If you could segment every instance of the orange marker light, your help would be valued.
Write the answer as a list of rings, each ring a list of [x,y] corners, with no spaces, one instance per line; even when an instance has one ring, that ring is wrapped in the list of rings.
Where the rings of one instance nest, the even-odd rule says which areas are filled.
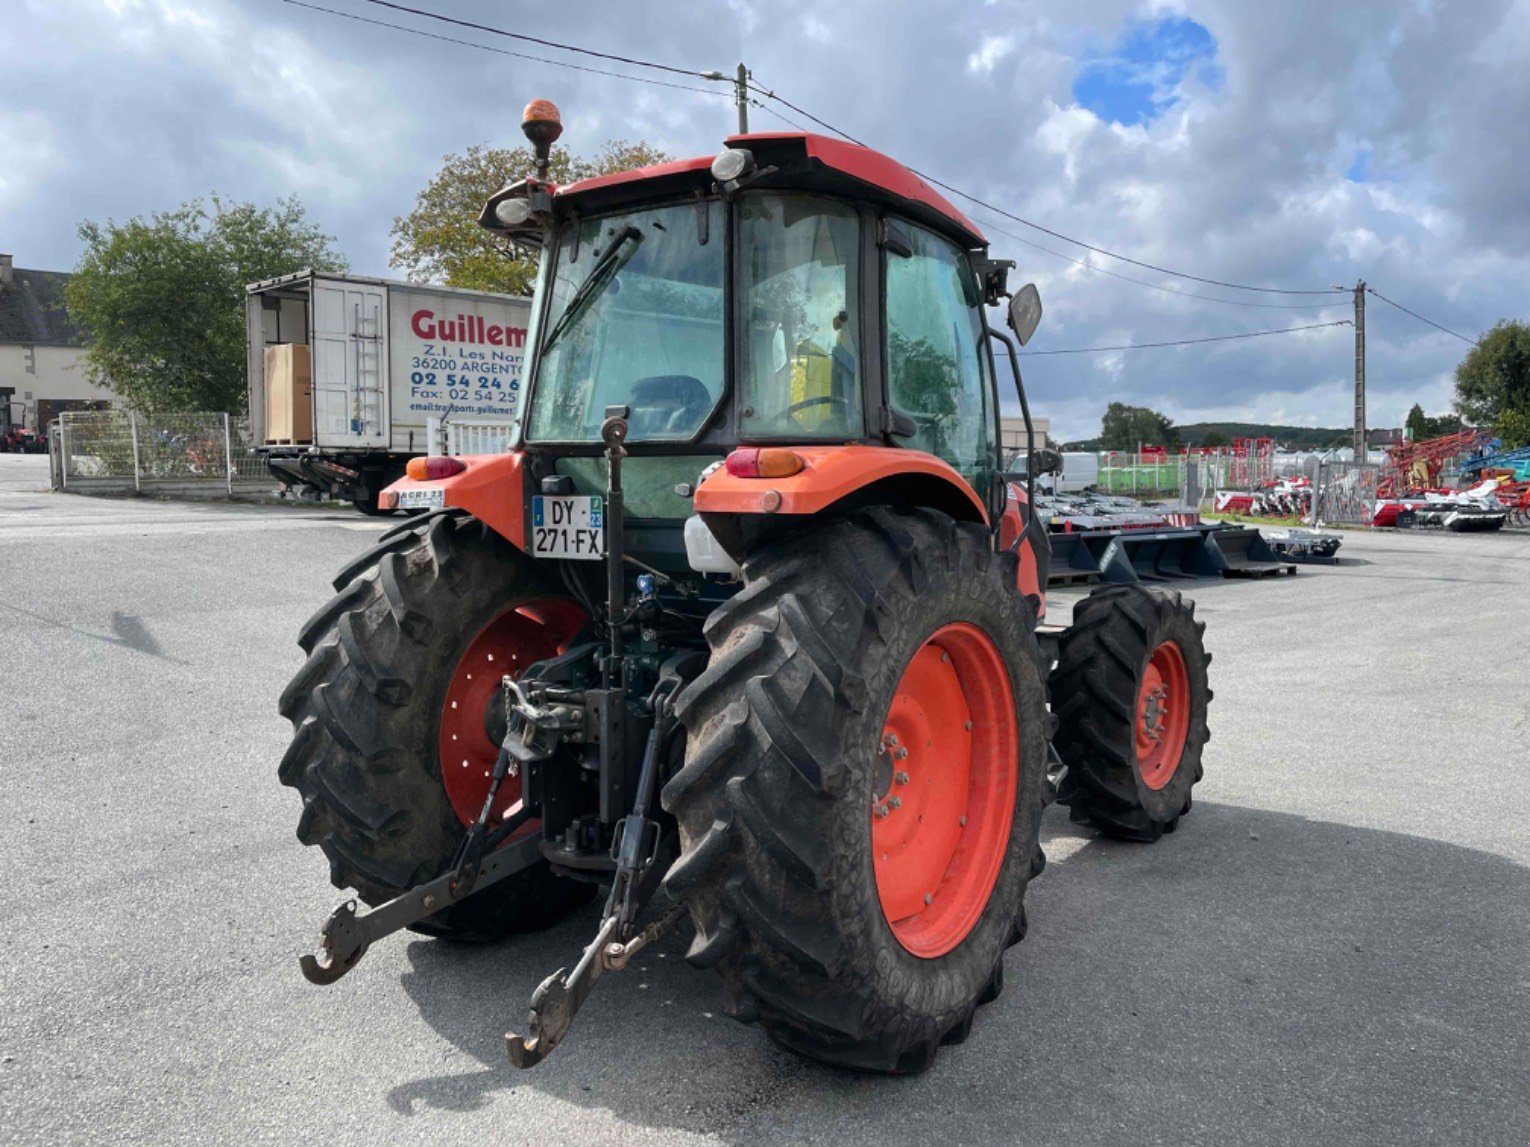
[[[466,470],[467,466],[460,458],[439,456],[437,457],[417,457],[410,459],[406,465],[406,476],[412,480],[421,481],[437,480],[451,477]]]
[[[548,100],[542,99],[534,99],[527,104],[523,112],[523,123],[542,123],[561,124],[561,115],[555,104]]]
[[[805,468],[805,460],[794,451],[778,448],[738,448],[726,458],[725,469],[733,477],[757,479],[785,478],[796,474]]]

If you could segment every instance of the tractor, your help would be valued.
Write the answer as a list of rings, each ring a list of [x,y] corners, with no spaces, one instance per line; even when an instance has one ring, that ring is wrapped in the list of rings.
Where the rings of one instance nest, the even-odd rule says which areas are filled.
[[[1006,480],[1000,456],[998,343],[1031,426],[1016,354],[1042,317],[1035,286],[1008,292],[1010,262],[991,258],[982,231],[920,177],[874,150],[809,133],[735,134],[717,154],[553,186],[547,156],[562,129],[556,107],[536,100],[525,114],[536,170],[490,197],[478,222],[514,248],[540,253],[524,389],[509,450],[489,456],[415,458],[382,500],[413,514],[344,568],[298,639],[308,658],[279,701],[295,732],[278,777],[302,795],[298,839],[323,850],[334,885],[356,893],[332,913],[302,971],[315,984],[337,981],[381,938],[400,929],[481,942],[542,926],[598,896],[601,920],[584,952],[534,990],[525,1030],[505,1036],[509,1061],[528,1069],[556,1048],[597,981],[688,918],[688,963],[720,974],[727,1011],[796,1053],[859,1070],[917,1073],[971,1031],[975,1010],[1002,990],[1005,950],[1026,935],[1026,886],[1043,870],[1040,818],[1052,799],[1109,836],[1150,842],[1175,829],[1203,772],[1209,663],[1192,603],[1169,591],[1107,586],[1076,603],[1070,627],[1044,624],[1049,547],[1030,492],[1047,452]],[[1005,307],[1014,338],[988,324],[987,307]]]

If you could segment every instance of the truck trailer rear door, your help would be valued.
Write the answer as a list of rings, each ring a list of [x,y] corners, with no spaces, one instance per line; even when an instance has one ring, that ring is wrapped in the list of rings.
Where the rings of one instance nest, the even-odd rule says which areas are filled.
[[[387,360],[387,289],[379,285],[355,283],[337,279],[314,278],[312,294],[312,366],[315,409],[315,442],[322,447],[355,447],[388,445]]]

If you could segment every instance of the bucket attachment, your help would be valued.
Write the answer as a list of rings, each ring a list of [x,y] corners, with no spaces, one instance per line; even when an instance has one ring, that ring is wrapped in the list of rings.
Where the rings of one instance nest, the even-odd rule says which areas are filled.
[[[1275,553],[1254,527],[1195,526],[1145,530],[1092,530],[1049,534],[1052,556],[1047,585],[1152,583],[1216,577],[1252,577],[1295,572],[1295,564]]]
[[[1283,558],[1273,550],[1255,527],[1233,527],[1216,529],[1207,535],[1208,544],[1215,546],[1224,564],[1221,572],[1224,577],[1259,577],[1297,573],[1297,564]]]

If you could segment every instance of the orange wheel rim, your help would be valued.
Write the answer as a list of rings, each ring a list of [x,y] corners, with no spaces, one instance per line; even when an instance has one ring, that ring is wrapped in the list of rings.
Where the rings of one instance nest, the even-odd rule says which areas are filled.
[[[1162,789],[1175,774],[1182,756],[1189,728],[1190,700],[1189,678],[1183,654],[1176,642],[1166,641],[1157,646],[1150,657],[1139,688],[1134,715],[1134,743],[1138,770],[1144,784],[1152,790]]]
[[[1006,665],[992,639],[972,624],[954,623],[937,630],[914,655],[900,680],[886,719],[873,772],[871,830],[875,877],[883,913],[900,944],[914,955],[933,959],[957,948],[981,919],[1007,854],[1018,779],[1018,733],[1013,694]]]
[[[505,725],[502,679],[507,673],[516,678],[532,664],[563,651],[585,621],[585,612],[570,600],[545,598],[517,604],[496,615],[474,636],[456,665],[442,704],[438,748],[442,782],[454,811],[463,825],[475,824],[486,798]],[[491,815],[491,823],[520,801],[522,782],[520,775],[508,776],[500,786]]]

